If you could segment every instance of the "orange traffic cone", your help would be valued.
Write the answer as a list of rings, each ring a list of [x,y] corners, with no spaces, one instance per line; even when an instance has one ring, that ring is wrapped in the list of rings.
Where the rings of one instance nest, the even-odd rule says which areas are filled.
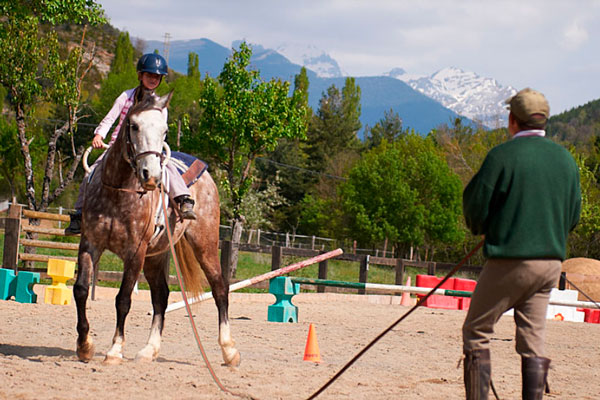
[[[309,325],[309,329],[308,336],[304,356],[304,361],[310,361],[320,363],[321,361],[320,353],[314,325],[312,323]]]
[[[412,306],[412,300],[410,296],[410,293],[406,292],[403,292],[401,297],[401,301],[400,305],[405,306]],[[411,278],[409,275],[406,282],[406,286],[411,286]]]

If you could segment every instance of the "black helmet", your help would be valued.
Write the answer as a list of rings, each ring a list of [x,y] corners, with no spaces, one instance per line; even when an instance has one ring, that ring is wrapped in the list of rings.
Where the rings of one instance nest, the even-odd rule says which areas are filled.
[[[138,61],[137,66],[137,72],[147,72],[162,75],[167,75],[168,72],[166,60],[158,54],[154,53],[144,54]]]

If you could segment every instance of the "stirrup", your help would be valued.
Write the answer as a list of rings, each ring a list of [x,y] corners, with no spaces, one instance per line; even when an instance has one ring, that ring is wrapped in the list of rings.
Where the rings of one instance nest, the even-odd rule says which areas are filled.
[[[196,215],[193,209],[195,202],[191,197],[187,196],[181,196],[176,199],[179,206],[179,210],[183,219],[194,220],[196,219]]]

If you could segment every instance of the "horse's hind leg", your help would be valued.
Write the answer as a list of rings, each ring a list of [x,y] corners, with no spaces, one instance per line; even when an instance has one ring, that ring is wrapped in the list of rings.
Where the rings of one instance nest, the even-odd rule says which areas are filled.
[[[99,259],[100,253],[91,246],[85,237],[82,236],[79,249],[77,277],[73,288],[73,292],[77,310],[77,329],[78,333],[77,346],[77,355],[80,361],[89,362],[94,356],[94,347],[93,342],[89,335],[89,325],[86,314],[86,304],[89,292],[90,271],[93,266]]]
[[[218,252],[218,232],[217,230],[216,240],[211,242],[205,234],[191,235],[186,234],[186,238],[193,248],[196,258],[200,264],[211,287],[214,300],[218,310],[219,324],[219,336],[218,341],[221,348],[223,357],[225,364],[233,366],[238,366],[242,360],[239,352],[235,347],[235,341],[232,339],[228,314],[228,299],[229,289],[228,278],[222,276]]]
[[[164,253],[153,257],[146,258],[144,266],[144,274],[150,286],[152,302],[154,311],[149,338],[146,346],[136,354],[136,361],[152,361],[158,356],[161,343],[161,337],[164,324],[165,311],[168,303],[169,290],[167,280],[169,264],[169,252]]]

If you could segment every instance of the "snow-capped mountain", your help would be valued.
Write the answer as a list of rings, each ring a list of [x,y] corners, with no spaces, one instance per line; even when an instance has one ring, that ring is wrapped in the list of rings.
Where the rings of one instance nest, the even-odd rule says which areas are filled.
[[[473,72],[469,72],[455,67],[449,67],[440,70],[429,76],[422,76],[407,74],[402,68],[396,68],[385,75],[404,81],[414,89],[441,103],[441,104],[459,114],[480,122],[487,127],[496,128],[507,125],[508,113],[505,106],[504,101],[518,91],[514,87],[500,85],[495,79],[482,77]]]
[[[308,45],[287,43],[278,46],[275,50],[294,63],[305,67],[316,73],[318,77],[325,78],[334,78],[343,76],[342,72],[338,64],[329,54],[313,45]]]

